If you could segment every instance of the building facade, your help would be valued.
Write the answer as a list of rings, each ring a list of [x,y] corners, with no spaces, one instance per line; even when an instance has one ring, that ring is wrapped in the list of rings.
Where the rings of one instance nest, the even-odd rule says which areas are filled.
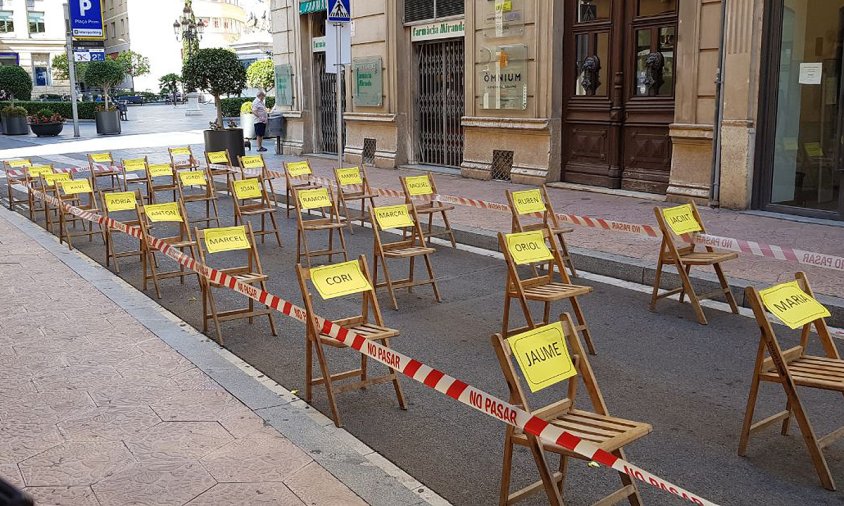
[[[660,194],[673,201],[693,200],[739,209],[752,208],[840,220],[844,215],[844,200],[839,189],[844,162],[844,114],[839,114],[844,26],[844,0],[476,0],[369,0],[353,2],[350,63],[341,75],[345,92],[344,154],[350,162],[359,161],[375,143],[374,164],[383,168],[414,164],[446,166],[467,177],[596,187]],[[336,152],[334,74],[325,70],[326,30],[326,0],[273,0],[274,55],[282,109],[288,118],[288,148],[305,153]]]
[[[65,53],[65,25],[62,0],[5,0],[0,3],[0,65],[21,65],[33,78],[33,97],[43,94],[67,94],[69,82],[54,80],[52,73],[52,61],[55,56]]]

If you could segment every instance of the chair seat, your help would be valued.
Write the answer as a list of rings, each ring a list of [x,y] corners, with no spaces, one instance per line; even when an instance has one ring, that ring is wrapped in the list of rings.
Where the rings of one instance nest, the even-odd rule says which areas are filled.
[[[380,341],[396,337],[400,334],[398,330],[380,326],[370,323],[367,323],[350,327],[344,327],[352,332],[361,335],[367,339],[373,341]],[[341,343],[327,334],[320,334],[320,339],[323,343],[335,347],[342,348],[347,346]]]
[[[289,187],[299,190],[313,189],[317,189],[322,187],[322,185],[313,182],[307,181],[308,182],[297,183],[291,182]]]
[[[431,202],[432,203],[423,204],[416,206],[416,210],[418,214],[429,214],[437,212],[454,210],[455,208],[453,205],[437,203]]]
[[[140,174],[136,173],[128,173],[124,175],[127,182],[140,182],[138,181],[146,182],[146,177]]]
[[[339,229],[345,227],[345,218],[339,216],[337,219],[325,218],[318,218],[307,220],[303,220],[302,223],[304,229],[309,231],[322,230]]]
[[[192,246],[196,245],[195,241],[189,240],[178,240],[178,238],[164,238],[162,240],[172,247],[177,248]]]
[[[815,356],[804,356],[788,363],[787,367],[797,385],[802,386],[844,392],[844,360]],[[772,365],[759,376],[764,380],[778,382],[779,376],[774,365]]]
[[[559,282],[554,282],[546,284],[540,285],[525,288],[524,291],[526,299],[535,301],[550,302],[587,294],[593,291],[591,287],[572,285]],[[513,297],[517,297],[517,292],[510,290],[509,295]]]
[[[680,260],[683,265],[711,265],[731,260],[738,258],[738,253],[734,252],[712,252],[701,251],[697,252],[693,252],[680,255]],[[673,261],[673,257],[671,257],[669,261]]]
[[[582,439],[593,443],[608,452],[613,452],[643,437],[652,432],[652,425],[575,409],[559,416],[545,421],[564,430],[569,433]],[[573,454],[564,448],[553,444],[544,444],[545,450],[570,455]],[[527,443],[527,437],[522,433],[517,433],[514,437],[518,443],[523,444]]]
[[[390,258],[406,258],[429,254],[433,254],[437,251],[433,248],[413,246],[415,247],[409,247],[393,249],[385,249],[384,252],[385,257]]]
[[[568,228],[552,228],[551,231],[554,235],[572,233],[574,232],[574,228],[566,227]]]
[[[259,207],[242,206],[240,209],[240,214],[243,216],[251,216],[274,212],[276,208],[269,207],[265,207],[262,205]]]
[[[349,200],[368,199],[372,198],[376,198],[379,196],[375,194],[366,193],[362,192],[343,192],[343,198]]]

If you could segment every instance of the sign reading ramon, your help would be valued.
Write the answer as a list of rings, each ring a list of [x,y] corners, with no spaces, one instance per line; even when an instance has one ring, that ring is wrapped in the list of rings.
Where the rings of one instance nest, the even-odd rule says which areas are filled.
[[[90,39],[105,40],[104,26],[103,0],[69,0],[69,7],[71,34],[74,38],[81,39]]]

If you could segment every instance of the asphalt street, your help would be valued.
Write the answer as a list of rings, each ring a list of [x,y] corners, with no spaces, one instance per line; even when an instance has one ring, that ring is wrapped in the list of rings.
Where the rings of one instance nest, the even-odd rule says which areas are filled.
[[[653,424],[653,433],[625,449],[631,462],[719,504],[764,505],[841,504],[844,494],[822,489],[796,426],[786,438],[774,427],[752,438],[747,459],[736,454],[759,333],[752,319],[707,309],[710,325],[697,325],[690,306],[663,300],[657,313],[649,312],[646,294],[606,284],[583,282],[594,287],[593,293],[581,299],[598,354],[589,358],[612,415]],[[455,505],[495,504],[498,500],[504,425],[406,378],[401,381],[410,407],[400,411],[390,384],[337,396],[346,429]],[[385,291],[379,296],[386,324],[402,331],[392,345],[402,352],[484,390],[506,398],[506,387],[489,338],[500,330],[505,276],[504,260],[438,245],[433,261],[444,301],[438,305],[428,287],[399,292],[400,311],[391,310]],[[265,319],[224,323],[225,347],[288,389],[304,392],[304,326],[277,314],[278,337],[272,337]],[[278,211],[284,245],[280,250],[271,239],[258,247],[271,292],[301,304],[295,272],[295,221]],[[565,494],[567,505],[590,504],[619,485],[616,473],[572,462]],[[201,298],[195,278],[182,285],[176,280],[163,281],[161,305],[201,330]],[[838,427],[844,407],[840,395],[802,392],[816,431],[822,435]],[[536,469],[526,450],[516,450],[512,487],[522,487],[537,478]],[[765,384],[756,409],[759,418],[783,409],[786,400],[781,388]],[[357,227],[353,236],[346,233],[351,258],[364,253],[372,265],[372,231]],[[351,299],[317,303],[321,316],[336,318],[356,313],[359,302]],[[844,446],[840,442],[825,450],[834,477],[844,481]],[[640,483],[645,504],[680,504],[678,499]],[[139,262],[122,258],[120,276],[138,288],[142,278]],[[352,350],[328,350],[334,371],[360,361]],[[104,248],[100,241],[77,243],[79,251],[103,264]],[[215,268],[241,263],[237,253],[215,254],[209,262]],[[532,400],[535,406],[563,397],[564,389],[551,387]],[[223,308],[243,304],[244,297],[220,290],[218,300]],[[220,209],[224,226],[233,224],[231,202],[220,196]],[[324,389],[316,387],[313,406],[330,416]],[[792,346],[798,335],[777,326],[784,346]],[[132,247],[129,238],[120,237],[117,248]],[[545,504],[541,494],[524,504]],[[553,307],[555,312],[571,310],[566,303]],[[588,407],[588,398],[578,396],[579,407]],[[189,214],[200,214],[199,205],[190,205]],[[161,259],[162,266],[173,266],[168,259]]]

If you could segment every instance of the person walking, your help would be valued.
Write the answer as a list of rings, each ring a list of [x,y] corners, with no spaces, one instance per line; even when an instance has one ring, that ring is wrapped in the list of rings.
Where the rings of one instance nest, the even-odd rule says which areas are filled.
[[[262,146],[264,136],[266,131],[266,127],[268,119],[268,113],[264,101],[266,95],[263,91],[259,91],[256,98],[252,104],[252,112],[255,117],[255,122],[254,126],[257,142],[258,152],[265,152],[268,150]]]

